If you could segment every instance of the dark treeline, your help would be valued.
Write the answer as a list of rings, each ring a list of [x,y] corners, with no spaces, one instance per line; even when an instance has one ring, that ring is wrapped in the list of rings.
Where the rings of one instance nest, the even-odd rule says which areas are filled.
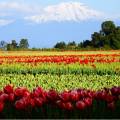
[[[102,23],[101,26],[101,30],[98,32],[94,32],[91,36],[91,40],[84,40],[84,41],[77,44],[76,45],[75,41],[67,43],[67,45],[63,40],[62,42],[58,42],[54,47],[54,48],[65,49],[81,49],[79,50],[86,49],[90,50],[99,49],[105,49],[103,50],[112,49],[120,49],[120,26],[116,26],[113,21],[106,21]]]
[[[27,39],[21,39],[19,43],[16,42],[16,40],[13,40],[9,43],[8,43],[4,41],[0,41],[0,47],[2,50],[6,50],[10,51],[11,50],[25,50],[29,49],[29,44]]]
[[[106,21],[101,24],[101,30],[99,32],[95,32],[91,35],[91,39],[89,40],[83,40],[82,42],[78,43],[77,43],[74,41],[66,43],[63,41],[56,43],[53,48],[29,48],[29,44],[27,39],[21,39],[19,43],[16,42],[16,40],[12,40],[11,43],[8,43],[4,41],[0,41],[0,48],[6,50],[49,50],[47,51],[54,50],[109,50],[113,49],[115,50],[120,49],[120,26],[116,26],[113,21]]]

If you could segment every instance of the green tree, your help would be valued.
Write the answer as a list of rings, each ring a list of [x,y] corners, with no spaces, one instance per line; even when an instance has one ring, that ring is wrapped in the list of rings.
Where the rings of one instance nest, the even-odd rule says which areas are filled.
[[[19,48],[24,49],[28,49],[29,45],[28,40],[26,39],[21,39],[19,44]]]
[[[0,42],[0,48],[4,50],[6,49],[7,43],[3,40],[1,41]]]
[[[89,46],[91,46],[91,41],[90,40],[87,40],[83,41],[83,47],[85,48]]]
[[[78,43],[77,49],[78,48],[80,48],[78,49],[83,48],[83,42],[82,42]]]
[[[101,25],[101,30],[98,32],[94,32],[91,36],[91,42],[90,40],[86,40],[82,42],[80,42],[77,46],[76,44],[73,40],[73,42],[69,42],[67,45],[63,42],[58,43],[53,47],[63,49],[63,48],[72,49],[85,49],[83,48],[92,49],[100,48],[107,49],[120,49],[120,26],[116,26],[113,21],[104,21]]]
[[[104,34],[104,35],[108,35],[113,32],[114,32],[114,31],[116,27],[113,21],[106,21],[102,23],[101,28]]]
[[[11,44],[14,50],[15,49],[18,47],[17,45],[18,43],[17,44],[16,40],[12,40]]]
[[[73,42],[69,42],[68,45],[69,46],[76,46],[76,45],[75,41],[71,41]]]
[[[66,49],[75,49],[77,47],[75,41],[71,41],[73,42],[69,42],[66,47],[68,48]]]
[[[13,47],[11,43],[8,43],[7,45],[7,49],[8,51],[13,50]]]
[[[101,33],[95,32],[91,35],[92,40],[91,41],[91,45],[96,48],[100,48],[103,47],[104,43],[103,42],[103,35],[102,37]]]
[[[112,49],[120,49],[120,28],[118,26],[115,30],[115,32],[109,35],[110,45]]]
[[[58,42],[54,47],[55,48],[63,49],[66,48],[66,44],[63,40],[62,42]]]

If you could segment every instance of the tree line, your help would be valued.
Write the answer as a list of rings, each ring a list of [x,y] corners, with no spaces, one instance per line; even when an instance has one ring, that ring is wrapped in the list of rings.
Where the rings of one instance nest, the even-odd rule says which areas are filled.
[[[2,40],[1,42],[0,40],[0,47],[1,49],[10,51],[11,50],[27,50],[29,47],[28,39],[21,39],[19,43],[16,42],[16,40],[11,40],[11,42],[9,43],[6,42]]]
[[[112,21],[105,21],[101,24],[101,28],[99,32],[95,32],[92,34],[91,35],[91,39],[89,40],[83,40],[82,42],[78,43],[77,43],[74,41],[66,43],[64,41],[58,42],[55,44],[53,48],[32,48],[30,49],[29,46],[28,39],[21,39],[19,43],[16,42],[16,40],[13,40],[9,43],[8,43],[4,41],[0,41],[0,47],[1,49],[10,50],[48,50],[48,51],[51,50],[96,50],[101,49],[105,50],[110,49],[120,49],[120,26],[116,26],[114,22]]]
[[[113,21],[106,21],[102,23],[101,26],[101,30],[98,32],[94,32],[91,36],[91,40],[85,40],[77,44],[77,43],[74,42],[76,41],[70,42],[67,44],[63,41],[62,42],[58,42],[54,47],[54,48],[61,49],[91,49],[89,50],[94,49],[120,49],[120,26],[116,26]]]

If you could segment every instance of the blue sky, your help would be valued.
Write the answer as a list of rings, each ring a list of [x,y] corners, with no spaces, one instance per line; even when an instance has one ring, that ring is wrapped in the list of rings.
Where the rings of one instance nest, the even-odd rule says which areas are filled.
[[[106,20],[112,20],[114,21],[116,25],[120,25],[120,10],[119,6],[120,4],[120,0],[66,0],[0,0],[0,40],[4,40],[8,42],[9,42],[14,39],[15,39],[18,43],[21,38],[28,38],[30,45],[30,47],[53,47],[54,44],[59,41],[63,41],[67,42],[75,40],[77,43],[83,40],[90,39],[91,35],[94,31],[99,31],[101,23]]]

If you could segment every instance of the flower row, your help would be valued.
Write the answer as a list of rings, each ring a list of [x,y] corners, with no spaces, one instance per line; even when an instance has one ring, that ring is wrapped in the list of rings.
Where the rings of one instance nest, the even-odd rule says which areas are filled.
[[[54,90],[50,90],[48,91],[44,90],[40,87],[35,88],[32,92],[28,91],[28,89],[23,87],[14,88],[12,85],[8,85],[4,87],[3,91],[0,91],[0,111],[1,113],[4,109],[6,104],[9,102],[18,110],[23,110],[29,108],[42,107],[43,105],[48,104],[54,105],[60,108],[61,109],[70,110],[77,109],[82,111],[83,110],[91,106],[92,106],[94,101],[103,101],[105,102],[107,107],[110,109],[114,110],[115,108],[115,103],[120,100],[120,87],[114,87],[110,89],[106,88],[102,89],[104,90],[94,91],[82,89],[68,90],[66,90],[60,93]]]
[[[47,62],[54,63],[67,63],[67,64],[79,62],[81,64],[85,64],[97,62],[102,63],[120,62],[120,55],[118,54],[108,54],[110,55],[104,54],[106,55],[102,54],[94,54],[96,55],[92,54],[94,55],[65,55],[55,56],[57,55],[51,56],[0,56],[0,64],[5,63],[3,62],[11,63],[15,62],[20,63],[47,63],[45,62],[49,63]]]

